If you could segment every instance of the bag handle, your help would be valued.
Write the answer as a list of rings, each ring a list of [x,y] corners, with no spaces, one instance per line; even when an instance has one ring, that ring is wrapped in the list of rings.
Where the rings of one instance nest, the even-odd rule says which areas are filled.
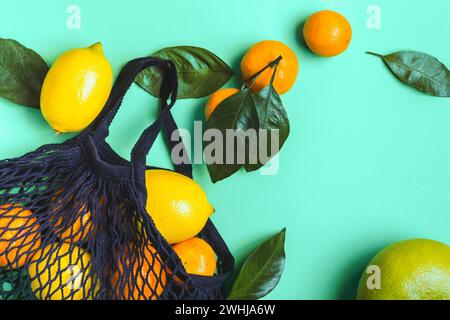
[[[171,150],[179,143],[171,140],[171,136],[178,128],[170,110],[176,102],[178,90],[178,80],[175,66],[172,61],[151,57],[145,57],[132,60],[127,63],[120,73],[113,87],[109,98],[100,114],[90,127],[86,131],[92,132],[95,138],[101,141],[106,139],[109,134],[109,128],[120,107],[126,93],[134,81],[137,75],[143,70],[149,67],[159,67],[163,72],[163,78],[160,90],[160,98],[162,106],[160,115],[153,125],[146,129],[144,133],[148,131],[151,127],[159,133],[160,129],[164,129],[166,140]],[[190,163],[183,163],[179,164],[174,164],[176,172],[192,177],[192,167]],[[167,102],[170,97],[170,104]]]

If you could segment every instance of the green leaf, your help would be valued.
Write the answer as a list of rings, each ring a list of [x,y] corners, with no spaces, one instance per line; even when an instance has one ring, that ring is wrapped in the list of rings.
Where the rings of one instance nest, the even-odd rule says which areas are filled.
[[[15,103],[29,107],[39,108],[40,102],[40,95],[43,82],[48,71],[48,67],[43,59],[34,51],[25,47],[15,40],[9,39],[4,39],[0,38],[0,96],[9,100]]]
[[[414,51],[400,51],[385,56],[369,52],[368,53],[382,58],[385,63],[397,78],[408,85],[430,95],[441,97],[450,97],[450,73],[446,66],[436,58],[425,53]]]
[[[206,132],[211,129],[217,129],[222,139],[221,150],[222,156],[217,159],[216,163],[211,163],[211,159],[206,159],[209,173],[211,178],[214,183],[230,176],[239,170],[247,160],[250,153],[249,143],[244,136],[238,134],[235,141],[231,139],[227,139],[227,130],[231,129],[235,132],[245,133],[248,129],[253,129],[256,138],[259,127],[259,121],[251,89],[247,88],[233,95],[221,102],[213,112],[206,125]],[[239,143],[245,146],[245,154],[241,154],[243,150],[238,150]],[[205,146],[205,156],[208,156],[206,151],[212,143],[217,143],[214,141]],[[244,162],[239,163],[239,157],[245,157]],[[234,155],[231,159],[230,151],[232,146]],[[230,158],[227,162],[227,150]]]
[[[285,262],[285,237],[286,229],[284,229],[258,247],[246,260],[236,280],[228,297],[229,300],[257,300],[269,294],[277,285],[283,273]]]
[[[175,65],[178,73],[179,83],[179,89],[178,98],[180,99],[205,97],[211,94],[221,87],[233,76],[234,72],[224,61],[208,50],[201,48],[189,46],[167,47],[151,55],[163,59],[171,60]],[[161,70],[154,68],[147,68],[138,75],[136,82],[144,89],[154,96],[158,97],[162,79],[162,75]]]
[[[271,147],[271,130],[278,130],[278,151],[281,149],[288,137],[290,132],[290,126],[287,114],[280,97],[276,91],[272,84],[271,84],[262,90],[254,97],[258,114],[260,129],[267,129],[267,144],[260,144],[259,147],[267,146],[266,155],[267,155],[266,159],[258,158],[258,164],[246,164],[245,167],[246,171],[253,171],[257,170],[266,164],[276,153],[272,152]]]

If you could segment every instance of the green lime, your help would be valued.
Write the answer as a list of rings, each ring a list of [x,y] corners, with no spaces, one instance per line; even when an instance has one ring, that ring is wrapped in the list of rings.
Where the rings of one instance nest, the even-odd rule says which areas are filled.
[[[424,239],[416,239],[398,242],[383,249],[371,260],[360,281],[357,295],[359,300],[450,300],[450,247],[443,243],[437,241]]]

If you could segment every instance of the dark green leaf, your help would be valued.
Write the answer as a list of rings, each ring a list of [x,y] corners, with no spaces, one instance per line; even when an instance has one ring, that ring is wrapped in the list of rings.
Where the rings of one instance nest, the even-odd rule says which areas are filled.
[[[233,75],[233,70],[222,60],[210,51],[202,48],[187,46],[180,46],[165,48],[151,55],[152,56],[173,61],[177,69],[179,80],[179,89],[178,98],[182,99],[191,98],[199,98],[207,96],[211,94],[224,85]],[[161,69],[153,68],[147,68],[138,75],[136,82],[147,91],[154,96],[158,97],[162,79]]]
[[[259,119],[260,129],[267,129],[267,142],[265,143],[259,144],[259,148],[266,148],[265,153],[267,155],[264,159],[258,156],[258,164],[246,164],[244,168],[248,171],[253,171],[257,170],[266,164],[277,152],[271,149],[271,137],[270,130],[278,130],[278,152],[282,147],[289,136],[290,126],[286,111],[278,94],[272,84],[271,84],[262,90],[254,97]]]
[[[214,164],[208,157],[207,149],[211,147],[214,141],[205,146],[205,154],[211,179],[214,183],[230,176],[240,169],[247,160],[250,154],[255,152],[250,150],[251,144],[243,134],[253,132],[256,138],[259,127],[259,121],[251,89],[248,88],[237,93],[226,99],[218,106],[209,119],[206,126],[206,130],[217,129],[221,137],[223,142],[221,150],[222,155]],[[227,139],[227,130],[231,130],[237,134],[236,139]],[[246,150],[238,150],[238,145],[244,145]],[[244,161],[240,161],[239,157],[244,157]],[[230,156],[233,151],[234,157]],[[229,158],[225,157],[228,153]]]
[[[450,73],[446,66],[436,58],[425,53],[414,51],[400,51],[385,56],[368,52],[371,54],[381,57],[385,63],[399,80],[410,86],[430,95],[442,97],[450,97]]]
[[[236,280],[228,297],[229,300],[257,300],[269,294],[277,285],[283,273],[285,262],[285,237],[286,229],[283,229],[282,231],[258,247],[246,260]]]
[[[0,96],[5,98],[15,103],[29,107],[39,108],[40,102],[40,95],[43,82],[48,71],[48,67],[43,59],[34,51],[23,46],[15,40],[9,39],[4,39],[0,38]]]

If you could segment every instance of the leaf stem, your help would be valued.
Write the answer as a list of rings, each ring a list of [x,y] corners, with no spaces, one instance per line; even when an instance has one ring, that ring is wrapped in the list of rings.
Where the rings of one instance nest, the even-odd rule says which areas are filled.
[[[269,68],[276,68],[280,62],[283,58],[281,55],[274,60],[270,62],[263,68],[259,71],[244,81],[244,85],[251,81],[252,82],[250,86],[251,87],[252,87],[255,81],[263,72]]]
[[[279,64],[277,63],[274,68],[274,70],[272,74],[271,80],[270,81],[270,85],[273,85],[275,78],[275,77]]]
[[[367,54],[379,57],[380,58],[384,58],[384,56],[380,54],[369,51],[367,51],[366,54]]]

